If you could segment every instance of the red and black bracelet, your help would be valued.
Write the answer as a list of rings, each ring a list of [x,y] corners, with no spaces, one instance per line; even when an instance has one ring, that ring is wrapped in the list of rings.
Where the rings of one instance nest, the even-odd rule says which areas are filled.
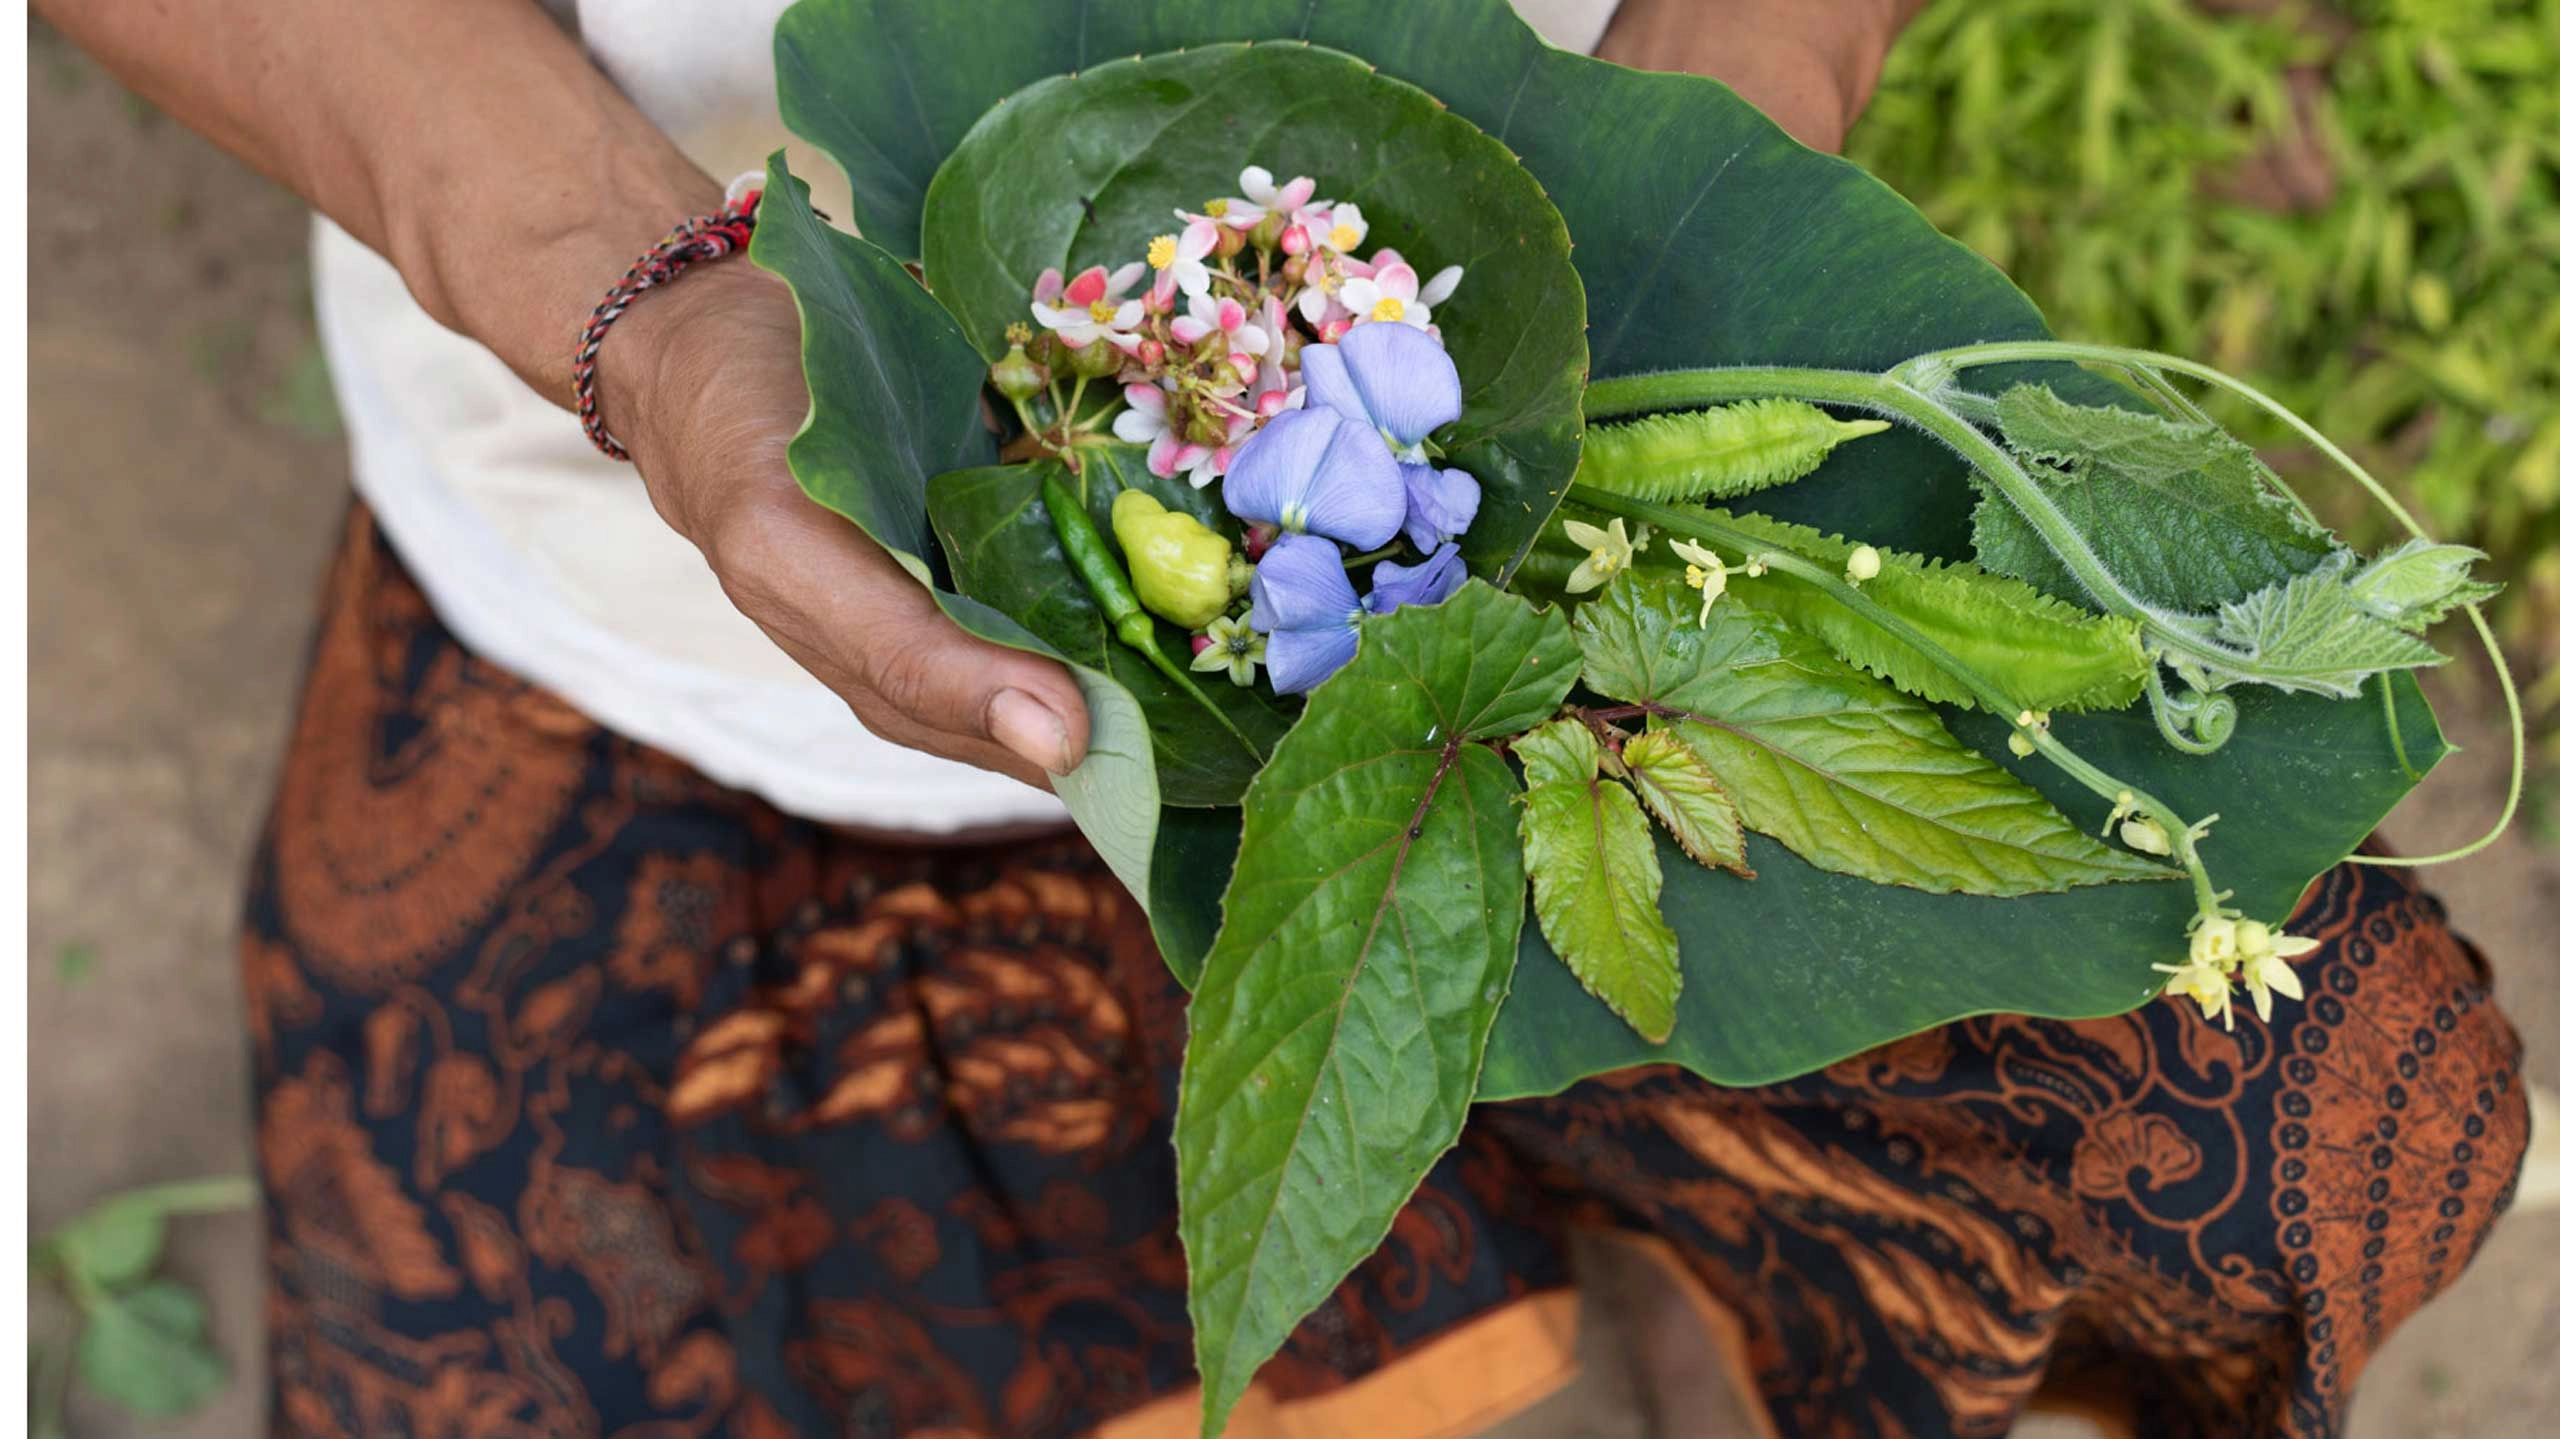
[[[598,354],[607,331],[641,293],[671,281],[695,263],[721,259],[745,247],[753,232],[764,176],[753,171],[732,182],[724,206],[717,212],[687,220],[632,264],[590,315],[573,356],[572,376],[576,410],[587,436],[608,458],[629,460],[629,452],[607,431],[600,416],[596,388]]]

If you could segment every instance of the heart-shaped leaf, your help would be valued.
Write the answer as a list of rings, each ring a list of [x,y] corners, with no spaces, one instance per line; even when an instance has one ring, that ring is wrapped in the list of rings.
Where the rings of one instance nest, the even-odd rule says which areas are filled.
[[[1175,212],[1233,193],[1245,162],[1319,180],[1322,195],[1359,205],[1374,243],[1394,247],[1424,276],[1458,265],[1467,275],[1456,297],[1433,312],[1465,388],[1465,410],[1445,439],[1446,463],[1474,474],[1486,494],[1464,549],[1478,573],[1505,575],[1536,533],[1572,476],[1579,448],[1579,393],[1589,365],[1582,335],[1582,293],[1563,223],[1538,186],[1502,146],[1425,94],[1348,55],[1297,46],[1214,45],[1181,53],[1118,61],[1051,78],[1009,97],[976,125],[936,175],[925,202],[922,256],[935,292],[989,359],[1002,352],[1005,325],[1026,318],[1029,294],[1042,268],[1113,267],[1145,255],[1150,238],[1181,228]]]
[[[1628,788],[1600,774],[1600,750],[1591,729],[1578,718],[1551,720],[1513,743],[1528,782],[1519,822],[1522,850],[1541,931],[1588,991],[1627,1021],[1641,1036],[1658,1043],[1669,1036],[1681,983],[1677,940],[1661,919],[1658,903],[1662,877],[1646,815]]]
[[[1514,829],[1519,785],[1506,761],[1478,741],[1515,734],[1554,710],[1572,685],[1579,664],[1562,616],[1472,581],[1446,602],[1368,621],[1359,655],[1321,687],[1244,802],[1244,846],[1225,898],[1225,919],[1193,999],[1176,1131],[1180,1212],[1209,1431],[1294,1326],[1378,1243],[1433,1161],[1455,1141],[1475,1088],[1485,1040],[1517,956],[1525,883]]]
[[[138,1414],[166,1418],[192,1412],[220,1391],[228,1381],[227,1365],[206,1340],[207,1316],[203,1302],[193,1291],[167,1281],[153,1281],[120,1293],[88,1309],[76,1348],[77,1371],[88,1388]]]

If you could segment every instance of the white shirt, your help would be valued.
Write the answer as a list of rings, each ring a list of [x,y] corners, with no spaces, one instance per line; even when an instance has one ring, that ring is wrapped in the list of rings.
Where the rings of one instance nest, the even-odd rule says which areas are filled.
[[[930,834],[1065,819],[1057,799],[1005,777],[898,747],[867,733],[843,702],[798,667],[731,605],[696,549],[657,518],[636,471],[593,450],[573,417],[545,402],[480,345],[441,327],[418,306],[391,265],[323,219],[314,237],[314,305],[350,440],[356,487],[447,625],[475,652],[555,692],[609,729],[677,755],[712,778],[811,819]],[[773,149],[790,146],[793,174],[811,178],[816,206],[835,216],[853,213],[835,166],[794,141],[778,119],[770,30],[789,0],[576,0],[576,22],[589,53],[643,111],[707,172],[722,179],[761,166]],[[1552,44],[1587,50],[1599,40],[1616,0],[1514,0]]]

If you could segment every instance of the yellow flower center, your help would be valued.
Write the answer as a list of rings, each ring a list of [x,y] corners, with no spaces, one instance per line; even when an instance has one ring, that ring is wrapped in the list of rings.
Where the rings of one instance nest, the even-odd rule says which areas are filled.
[[[1687,567],[1685,575],[1686,582],[1690,587],[1703,589],[1709,577],[1708,572],[1699,565],[1692,564]]]
[[[1592,570],[1596,574],[1604,576],[1615,574],[1621,567],[1623,562],[1615,553],[1605,550],[1594,552],[1591,561]]]
[[[1160,270],[1168,268],[1175,262],[1178,253],[1176,239],[1171,233],[1155,237],[1149,242],[1146,254],[1146,262],[1153,268]]]
[[[1375,320],[1392,322],[1401,320],[1405,312],[1405,305],[1401,300],[1391,296],[1385,296],[1378,299],[1373,306],[1370,317]]]
[[[1088,314],[1095,322],[1108,324],[1117,312],[1117,305],[1108,298],[1094,300],[1088,307]]]
[[[1204,207],[1204,212],[1211,217],[1215,218],[1224,216],[1229,208],[1229,201],[1224,198],[1217,198],[1209,201]]]
[[[1356,248],[1364,237],[1364,231],[1357,227],[1347,224],[1337,224],[1332,228],[1328,237],[1329,245],[1338,251],[1348,251]]]

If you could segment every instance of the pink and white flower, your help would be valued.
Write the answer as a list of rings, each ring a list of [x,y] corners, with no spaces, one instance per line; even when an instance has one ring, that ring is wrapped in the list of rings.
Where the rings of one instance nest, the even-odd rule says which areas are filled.
[[[1161,312],[1170,310],[1172,297],[1176,290],[1193,297],[1207,294],[1211,275],[1204,261],[1218,245],[1218,223],[1204,216],[1191,216],[1180,234],[1159,236],[1150,242],[1145,264],[1154,268],[1156,275],[1148,301]]]
[[[1310,328],[1321,328],[1326,322],[1337,319],[1347,321],[1353,316],[1338,297],[1338,291],[1349,277],[1345,267],[1353,262],[1320,250],[1309,253],[1302,288],[1296,300],[1299,315]]]
[[[1244,196],[1241,200],[1229,199],[1223,221],[1232,228],[1249,231],[1268,214],[1277,213],[1290,220],[1306,206],[1313,193],[1315,181],[1309,176],[1294,177],[1284,186],[1275,185],[1272,173],[1261,166],[1248,166],[1239,175],[1239,184]]]
[[[1113,420],[1112,433],[1126,443],[1148,445],[1147,469],[1161,479],[1183,474],[1194,488],[1201,488],[1225,473],[1235,448],[1252,433],[1257,420],[1250,414],[1226,413],[1227,435],[1222,443],[1213,446],[1186,439],[1175,430],[1167,392],[1156,384],[1144,383],[1125,387],[1123,395],[1127,408]]]
[[[1307,224],[1311,236],[1321,248],[1338,255],[1346,255],[1358,249],[1367,240],[1368,226],[1357,203],[1341,202],[1319,207],[1310,206],[1301,222]]]
[[[1109,273],[1097,265],[1067,281],[1055,267],[1044,270],[1034,285],[1032,309],[1034,317],[1071,349],[1082,349],[1100,339],[1126,352],[1134,351],[1141,338],[1133,332],[1145,315],[1142,302],[1124,293],[1146,275],[1146,266],[1134,262]]]
[[[1175,341],[1186,346],[1195,345],[1212,332],[1224,333],[1230,354],[1262,356],[1271,344],[1272,334],[1252,321],[1248,310],[1238,300],[1199,293],[1190,298],[1187,314],[1173,319],[1168,331]]]
[[[1429,329],[1432,308],[1453,293],[1463,276],[1463,267],[1450,266],[1435,274],[1427,284],[1421,282],[1415,269],[1400,258],[1379,266],[1373,276],[1348,278],[1340,287],[1339,300],[1361,322],[1381,321],[1406,323],[1417,328]]]

